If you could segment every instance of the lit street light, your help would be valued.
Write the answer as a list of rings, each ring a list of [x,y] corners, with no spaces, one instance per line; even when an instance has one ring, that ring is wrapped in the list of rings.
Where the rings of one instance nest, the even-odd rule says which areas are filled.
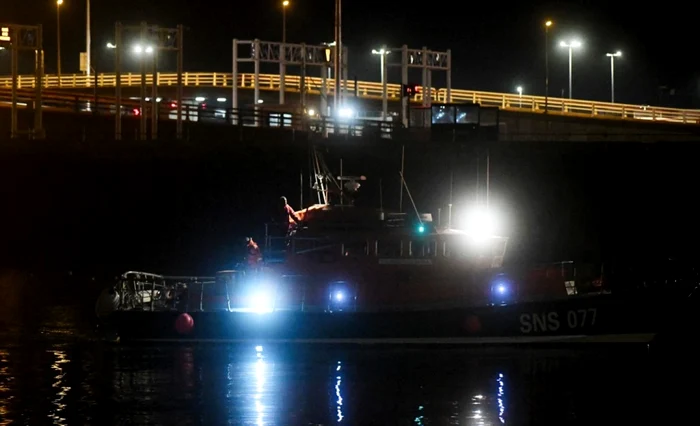
[[[385,120],[387,119],[388,111],[388,100],[387,75],[386,56],[392,52],[386,49],[386,46],[383,46],[380,50],[372,49],[372,54],[376,55],[380,55],[381,82],[382,86],[382,119]]]
[[[86,0],[86,61],[86,74],[89,78],[91,70],[91,32],[90,28],[91,20],[90,4],[90,0]]]
[[[581,41],[573,40],[567,43],[563,41],[559,44],[562,47],[568,48],[569,54],[569,99],[572,99],[572,62],[573,52],[572,54],[574,48],[578,48],[582,46]]]
[[[286,42],[286,12],[287,8],[290,4],[290,0],[284,0],[282,3],[283,18],[282,37],[282,43],[285,44]]]
[[[614,53],[607,53],[605,56],[610,57],[610,61],[611,69],[610,67],[611,79],[611,103],[615,103],[614,77],[614,58],[622,56],[622,51],[618,51]]]
[[[60,21],[60,7],[63,3],[63,0],[56,0],[57,10],[57,74],[60,78],[61,72],[61,56]]]
[[[279,65],[280,69],[279,76],[280,74],[279,101],[280,105],[285,104],[285,89],[286,85],[285,81],[286,71],[286,54],[287,50],[286,45],[286,11],[290,4],[290,0],[285,0],[281,2],[282,8],[282,43],[280,49],[279,57],[280,61]],[[301,94],[302,103],[304,103],[305,77],[302,77]],[[302,76],[306,73],[302,70]]]
[[[550,19],[545,22],[545,113],[548,112],[548,102],[549,80],[549,75],[548,54],[549,51],[548,32],[553,23]]]
[[[116,49],[117,46],[114,44],[110,42],[109,41],[106,45],[107,48],[110,49]]]
[[[522,98],[523,90],[522,86],[518,86],[516,89],[517,92],[519,96],[519,107],[522,108]]]

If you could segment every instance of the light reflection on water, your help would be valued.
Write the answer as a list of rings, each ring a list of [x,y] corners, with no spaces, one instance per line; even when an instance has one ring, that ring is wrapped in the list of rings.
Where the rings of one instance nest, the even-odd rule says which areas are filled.
[[[416,425],[589,424],[602,416],[627,418],[630,414],[618,410],[625,397],[644,407],[652,384],[639,373],[647,368],[643,357],[616,356],[606,351],[586,353],[559,351],[487,351],[470,349],[434,350],[402,350],[367,347],[355,348],[284,347],[268,345],[222,345],[112,346],[94,342],[75,344],[0,345],[0,425],[48,424],[119,425],[165,424],[170,425],[318,425],[339,424],[362,425]],[[622,393],[616,386],[623,377],[629,383]]]

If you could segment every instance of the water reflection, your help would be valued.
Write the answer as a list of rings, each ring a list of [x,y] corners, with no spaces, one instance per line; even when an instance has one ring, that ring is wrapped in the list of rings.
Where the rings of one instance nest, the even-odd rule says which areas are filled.
[[[497,379],[498,389],[497,393],[498,411],[498,417],[501,423],[505,424],[504,414],[505,412],[505,408],[504,397],[505,399],[504,390],[504,377],[502,373],[499,373]]]
[[[337,349],[264,345],[225,346],[221,345],[115,346],[91,344],[57,346],[0,346],[0,425],[19,424],[69,424],[91,425],[120,424],[217,425],[222,424],[275,425],[334,424],[383,425],[493,425],[502,424],[591,424],[606,418],[605,424],[630,415],[614,408],[631,400],[642,406],[648,394],[659,394],[639,371],[648,371],[646,359],[628,355],[614,356],[606,351],[598,354],[530,352],[514,351],[493,356],[467,350]],[[621,395],[614,386],[622,380],[628,383],[627,391]]]
[[[55,360],[51,367],[55,374],[54,378],[55,382],[51,385],[55,390],[55,397],[52,401],[55,407],[49,414],[48,417],[52,419],[54,425],[66,425],[66,417],[63,417],[66,406],[64,400],[71,388],[71,387],[67,385],[65,377],[66,373],[64,370],[65,366],[69,361],[65,351],[56,350],[51,351],[55,357]]]
[[[265,380],[265,365],[262,346],[256,346],[256,352],[257,360],[254,365],[254,371],[256,382],[256,392],[254,396],[255,402],[255,411],[257,415],[257,426],[263,426],[264,422],[263,421],[265,408],[261,401],[263,395]]]
[[[335,389],[336,403],[336,407],[337,423],[341,423],[344,417],[342,408],[343,404],[343,399],[341,393],[342,374],[341,371],[342,365],[341,361],[338,361],[336,369],[337,374],[336,377]]]
[[[9,361],[9,351],[0,348],[0,426],[10,425],[10,421],[7,417],[9,416],[9,401],[13,398],[11,385],[14,378],[10,370]]]

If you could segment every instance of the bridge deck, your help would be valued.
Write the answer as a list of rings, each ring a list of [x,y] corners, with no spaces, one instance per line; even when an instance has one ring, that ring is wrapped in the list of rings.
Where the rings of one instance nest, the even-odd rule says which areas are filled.
[[[549,97],[547,101],[547,110],[566,115],[625,120],[641,120],[670,122],[696,125],[700,124],[700,110],[681,109],[558,98]],[[433,102],[443,103],[454,102],[471,102],[487,106],[495,106],[506,110],[545,113],[545,97],[539,96],[452,89],[448,100],[448,92],[446,88],[432,88],[431,93]],[[116,82],[116,74],[102,74],[90,77],[79,74],[57,76],[48,74],[44,79],[45,87],[51,89],[67,89],[94,88],[95,80],[98,87],[114,87]],[[232,88],[232,74],[216,72],[189,72],[183,74],[183,84],[188,87],[211,87]],[[345,81],[344,90],[352,94],[356,91],[361,98],[378,100],[382,98],[382,83],[358,81],[356,89],[354,81]],[[280,76],[273,74],[259,74],[258,81],[260,90],[273,91],[280,91]],[[307,76],[305,81],[307,93],[317,95],[322,93],[322,78]],[[284,91],[299,93],[301,85],[301,77],[293,75],[286,75]],[[156,73],[157,86],[173,86],[177,84],[177,75],[173,73]],[[141,83],[141,74],[123,73],[121,79],[122,87],[138,87]],[[255,74],[242,72],[238,77],[238,87],[245,89],[253,89]],[[388,96],[390,101],[399,101],[401,94],[401,84],[388,84]],[[34,77],[30,75],[22,75],[19,79],[19,87],[27,89],[34,87]],[[11,76],[0,77],[0,88],[10,88],[12,84]],[[327,93],[332,97],[334,88],[333,79],[328,79],[326,86]],[[421,88],[411,102],[422,102],[423,92]],[[149,85],[153,83],[153,74],[147,74],[146,79]]]

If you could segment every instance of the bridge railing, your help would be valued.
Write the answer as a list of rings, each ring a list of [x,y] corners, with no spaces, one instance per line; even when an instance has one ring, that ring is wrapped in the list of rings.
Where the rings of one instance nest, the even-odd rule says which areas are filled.
[[[452,89],[450,100],[445,88],[432,88],[431,93],[432,101],[441,103],[458,102],[469,102],[478,103],[484,106],[496,106],[502,109],[517,111],[526,111],[538,113],[549,112],[568,115],[615,119],[630,119],[660,121],[689,124],[700,124],[700,110],[669,108],[549,97],[545,103],[545,97],[502,93]],[[81,74],[59,76],[47,75],[42,82],[47,89],[75,89],[97,87],[114,87],[116,83],[115,74],[101,74],[89,77]],[[183,74],[183,84],[188,87],[198,87],[209,88],[213,87],[230,88],[232,84],[232,75],[228,73],[206,72],[189,72]],[[367,99],[382,99],[382,84],[377,82],[348,81],[343,83],[343,90],[350,94],[357,92],[359,97]],[[279,91],[281,82],[279,75],[269,74],[260,74],[257,79],[260,89],[266,91]],[[323,85],[322,78],[307,76],[305,82],[306,92],[312,94],[321,94]],[[177,84],[177,75],[173,73],[156,73],[155,78],[158,86],[173,86]],[[140,86],[141,82],[141,73],[122,73],[121,82],[124,87]],[[285,79],[285,91],[297,92],[301,90],[301,77],[289,74]],[[250,73],[242,73],[238,75],[237,84],[240,88],[249,89],[254,87],[255,75]],[[401,94],[401,86],[397,84],[388,84],[388,96],[390,100],[399,101]],[[24,75],[19,77],[19,88],[33,88],[35,83],[34,77]],[[333,79],[327,79],[325,91],[329,96],[333,96],[334,90]],[[0,77],[0,88],[11,88],[11,77]],[[423,92],[419,88],[419,93],[412,98],[412,102],[422,102]],[[146,85],[152,85],[154,78],[153,74],[146,74]]]
[[[234,125],[246,127],[259,127],[301,130],[325,136],[335,134],[351,136],[372,136],[383,139],[391,139],[397,129],[402,127],[401,123],[392,121],[383,121],[359,118],[333,119],[325,117],[313,117],[305,114],[271,111],[260,108],[205,108],[199,105],[182,104],[182,119],[186,124],[199,122],[216,125]],[[112,96],[95,96],[88,94],[51,91],[43,94],[42,107],[45,111],[61,112],[80,115],[103,116],[113,116],[117,114],[116,99]],[[153,105],[150,101],[143,112],[139,101],[123,99],[120,114],[126,118],[138,119],[144,113],[150,123]],[[158,122],[177,121],[177,108],[169,102],[158,102],[157,107]],[[18,108],[31,110],[34,106],[34,92],[30,89],[19,89],[18,94]],[[11,96],[8,91],[0,89],[0,104],[8,105],[11,101]]]

